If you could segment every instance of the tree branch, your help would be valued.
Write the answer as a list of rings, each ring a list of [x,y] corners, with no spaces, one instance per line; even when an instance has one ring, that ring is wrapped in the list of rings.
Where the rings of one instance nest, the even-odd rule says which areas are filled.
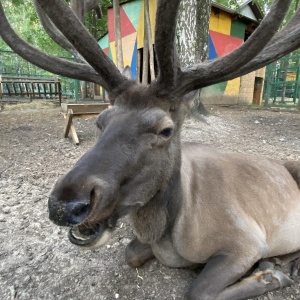
[[[75,48],[83,57],[97,72],[100,76],[102,83],[101,85],[108,91],[111,92],[117,89],[128,81],[125,77],[123,77],[114,64],[104,53],[92,35],[87,32],[84,26],[74,14],[64,0],[54,0],[50,1],[46,0],[37,0],[43,9],[57,28],[59,29]]]
[[[5,42],[7,43],[9,47],[26,60],[39,67],[55,74],[56,74],[76,79],[90,81],[96,83],[101,84],[101,79],[94,69],[87,64],[71,62],[67,60],[58,58],[54,56],[45,53],[35,48],[19,37],[11,27],[5,15],[2,5],[0,0],[0,35]]]
[[[289,0],[286,1],[276,0],[273,5],[268,15],[263,20],[260,25],[246,42],[241,46],[227,55],[217,59],[186,68],[178,80],[180,87],[179,85],[177,91],[184,94],[184,93],[226,80],[241,76],[232,74],[237,74],[242,67],[250,62],[263,50],[277,32],[289,8],[291,1]],[[272,53],[277,53],[278,49],[276,49]],[[276,55],[275,61],[278,57]],[[258,68],[252,67],[252,68],[257,69]]]
[[[178,73],[178,62],[176,49],[175,44],[175,37],[177,16],[180,0],[159,0],[157,7],[156,21],[155,38],[155,46],[157,61],[158,63],[159,73],[157,81],[157,85],[163,89],[168,90],[172,90],[174,87]]]

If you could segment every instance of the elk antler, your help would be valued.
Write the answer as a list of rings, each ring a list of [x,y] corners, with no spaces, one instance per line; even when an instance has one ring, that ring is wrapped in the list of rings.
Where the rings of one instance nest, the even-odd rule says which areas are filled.
[[[155,46],[157,62],[158,62],[159,73],[157,81],[157,86],[165,90],[173,90],[177,77],[179,70],[178,60],[175,45],[176,22],[177,18],[178,8],[181,0],[159,0],[157,6],[156,22],[155,33]]]
[[[158,0],[156,24],[156,36],[155,43],[159,72],[158,80],[153,83],[160,95],[167,94],[172,91],[180,95],[213,84],[238,77],[263,66],[287,54],[300,46],[300,9],[296,12],[294,16],[281,32],[277,32],[290,6],[291,0],[276,0],[269,13],[263,20],[260,25],[246,42],[237,49],[227,55],[212,61],[208,61],[180,70],[175,44],[176,18],[180,0]],[[105,55],[92,35],[88,33],[83,25],[68,6],[64,0],[35,0],[54,25],[84,59],[82,63],[72,62],[49,55],[33,47],[19,37],[9,25],[0,2],[0,34],[5,42],[17,53],[25,59],[46,70],[61,75],[82,80],[86,80],[100,84],[109,92],[117,93],[125,89],[129,81],[121,75],[114,63]]]
[[[57,28],[52,22],[48,16],[41,7],[37,1],[38,0],[33,0],[33,3],[40,20],[44,28],[47,33],[52,39],[54,41],[63,48],[69,52],[80,61],[84,61],[83,60],[81,56],[78,52],[73,46]]]
[[[55,25],[64,35],[88,63],[94,68],[101,78],[102,84],[101,84],[107,91],[114,91],[128,81],[125,77],[123,77],[115,65],[110,59],[102,50],[93,36],[90,34],[68,6],[64,0],[54,0],[50,1],[46,0],[37,0],[37,1]]]
[[[181,94],[187,93],[193,90],[197,89],[216,83],[235,78],[243,74],[239,71],[248,63],[252,65],[251,69],[244,69],[245,74],[260,67],[259,61],[257,59],[255,64],[251,63],[251,60],[255,58],[265,48],[267,44],[272,45],[272,38],[278,30],[289,8],[291,1],[289,0],[284,1],[276,0],[272,6],[270,11],[266,17],[263,20],[260,25],[246,42],[234,51],[220,58],[202,63],[195,66],[191,66],[185,69],[178,80],[177,92]],[[276,48],[275,53],[272,50],[272,55],[266,63],[270,60],[275,60],[286,53],[283,48],[278,55],[274,55],[278,52]],[[291,49],[290,45],[286,45],[285,49]],[[278,42],[278,36],[273,38]],[[295,42],[294,46],[299,43]],[[259,59],[263,59],[262,55]]]
[[[244,75],[248,73],[264,66],[295,50],[300,47],[300,9],[298,9],[295,14],[292,18],[284,28],[284,29],[277,33],[275,35],[265,48],[252,60],[239,69],[224,77],[224,81],[238,77]]]
[[[100,80],[98,75],[93,68],[86,64],[73,62],[50,55],[43,52],[32,46],[18,36],[15,32],[11,27],[5,15],[1,2],[0,3],[0,34],[4,41],[18,54],[26,60],[33,62],[39,67],[59,75],[65,76],[76,79],[83,80],[88,80],[96,83],[101,84],[101,80]]]

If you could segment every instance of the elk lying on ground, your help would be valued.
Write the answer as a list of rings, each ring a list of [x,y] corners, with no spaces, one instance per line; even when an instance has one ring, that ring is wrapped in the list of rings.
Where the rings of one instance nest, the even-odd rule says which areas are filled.
[[[156,36],[156,50],[159,72],[157,80],[149,86],[143,86],[122,76],[113,64],[105,55],[62,0],[36,0],[57,27],[83,57],[85,61],[79,63],[66,61],[48,56],[30,46],[16,35],[0,9],[1,36],[17,53],[30,60],[34,54],[36,64],[56,73],[101,84],[109,93],[112,107],[102,112],[97,119],[97,126],[101,132],[96,143],[75,165],[72,170],[56,182],[49,199],[49,218],[59,226],[70,226],[69,238],[72,243],[87,248],[97,247],[107,241],[119,218],[129,214],[136,237],[126,248],[126,262],[133,267],[139,267],[154,256],[168,267],[187,267],[205,263],[205,267],[190,289],[188,299],[246,299],[291,284],[292,280],[282,272],[274,269],[271,264],[260,264],[260,271],[241,280],[255,263],[273,257],[279,257],[284,262],[300,257],[300,162],[279,163],[268,159],[241,154],[226,153],[198,144],[180,142],[180,130],[192,97],[192,91],[211,84],[234,78],[260,67],[297,48],[300,44],[300,10],[296,12],[290,22],[280,32],[278,29],[288,9],[290,1],[275,1],[270,12],[247,42],[227,56],[182,70],[178,65],[174,48],[175,26],[179,0],[158,0]]]

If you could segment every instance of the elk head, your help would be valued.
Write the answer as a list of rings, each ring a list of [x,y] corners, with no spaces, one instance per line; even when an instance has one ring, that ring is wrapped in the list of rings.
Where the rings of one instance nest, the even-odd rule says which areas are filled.
[[[174,172],[179,172],[180,166],[180,130],[187,108],[185,102],[189,100],[185,96],[184,101],[174,98],[177,103],[172,104],[168,98],[159,97],[153,88],[144,87],[132,82],[126,89],[112,101],[114,105],[100,114],[97,119],[96,124],[100,132],[95,145],[86,153],[82,156],[69,173],[62,177],[56,184],[49,199],[49,209],[50,219],[58,225],[73,227],[69,232],[69,238],[72,243],[90,248],[103,243],[113,229],[118,218],[135,211],[144,206],[160,193],[165,191]]]

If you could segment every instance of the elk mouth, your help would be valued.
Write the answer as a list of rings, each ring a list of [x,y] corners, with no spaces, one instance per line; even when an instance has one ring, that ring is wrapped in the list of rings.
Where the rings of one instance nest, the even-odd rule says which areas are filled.
[[[81,247],[85,247],[88,249],[94,249],[103,246],[109,239],[112,233],[116,226],[117,218],[114,216],[112,216],[98,224],[89,227],[86,225],[78,225],[70,228],[68,234],[69,241],[77,246]]]

